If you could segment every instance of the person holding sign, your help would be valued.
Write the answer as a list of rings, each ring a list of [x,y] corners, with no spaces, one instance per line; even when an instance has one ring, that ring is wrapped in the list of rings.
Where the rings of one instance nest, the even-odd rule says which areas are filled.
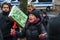
[[[42,20],[40,15],[38,11],[34,11],[32,12],[31,12],[28,14],[28,18],[26,23],[24,27],[21,29],[22,28],[15,23],[17,22],[14,22],[14,24],[13,29],[14,27],[13,31],[11,31],[11,32],[14,37],[15,33],[18,38],[22,38],[26,37],[27,40],[40,40],[40,38],[44,39],[45,38],[45,34],[43,33],[42,32],[41,27],[42,27],[41,23],[42,25]],[[14,30],[15,29],[17,29],[18,27],[18,30]],[[21,25],[21,24],[20,23],[20,25]]]
[[[44,39],[45,38],[45,34],[42,34],[41,26],[42,28],[41,23],[41,19],[39,13],[40,12],[32,12],[28,15],[28,19],[26,25],[23,29],[22,31],[21,29],[20,36],[21,37],[26,37],[27,40],[40,40],[40,38]]]

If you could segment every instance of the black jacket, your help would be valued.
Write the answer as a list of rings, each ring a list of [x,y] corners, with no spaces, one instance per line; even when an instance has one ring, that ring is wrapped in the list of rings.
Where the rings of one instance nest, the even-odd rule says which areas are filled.
[[[43,18],[43,25],[47,25],[49,20],[49,18],[50,17],[46,16],[44,17]]]
[[[12,28],[13,24],[13,22],[9,19],[8,14],[10,13],[0,13],[0,28],[2,32],[4,38],[11,36],[10,35],[10,29]]]
[[[47,16],[45,17],[43,17],[43,21],[42,22],[44,26],[46,31],[47,31],[47,26],[49,19],[49,17]]]
[[[39,35],[40,35],[42,31],[41,30],[41,22],[38,22],[33,24],[27,23],[26,25],[22,32],[23,36],[24,36],[28,39],[26,40],[40,40],[38,36]]]
[[[49,20],[48,29],[48,39],[51,40],[60,40],[60,15],[58,15],[58,16],[53,18]]]

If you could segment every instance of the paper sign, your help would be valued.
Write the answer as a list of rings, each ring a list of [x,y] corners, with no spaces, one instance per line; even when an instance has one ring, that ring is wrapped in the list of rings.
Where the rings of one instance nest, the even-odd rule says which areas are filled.
[[[26,16],[28,15],[24,15],[26,14],[22,12],[17,6],[13,6],[11,11],[9,15],[9,19],[10,18],[16,21],[20,26],[24,28],[28,17]]]

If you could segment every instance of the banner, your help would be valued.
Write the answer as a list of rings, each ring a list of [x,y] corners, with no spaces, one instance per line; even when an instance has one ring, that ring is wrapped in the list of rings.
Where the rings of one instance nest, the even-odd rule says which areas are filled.
[[[26,16],[28,15],[24,15],[26,14],[22,12],[17,6],[13,6],[11,11],[8,17],[17,22],[20,26],[24,28],[28,17]]]

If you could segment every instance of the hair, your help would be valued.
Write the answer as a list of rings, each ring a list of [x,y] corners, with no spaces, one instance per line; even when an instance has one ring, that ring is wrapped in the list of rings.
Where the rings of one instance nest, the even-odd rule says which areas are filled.
[[[2,9],[4,5],[8,5],[9,6],[9,10],[12,6],[10,3],[4,2],[1,7],[1,9]]]
[[[31,1],[27,6],[27,7],[30,6],[35,9],[35,7]]]

